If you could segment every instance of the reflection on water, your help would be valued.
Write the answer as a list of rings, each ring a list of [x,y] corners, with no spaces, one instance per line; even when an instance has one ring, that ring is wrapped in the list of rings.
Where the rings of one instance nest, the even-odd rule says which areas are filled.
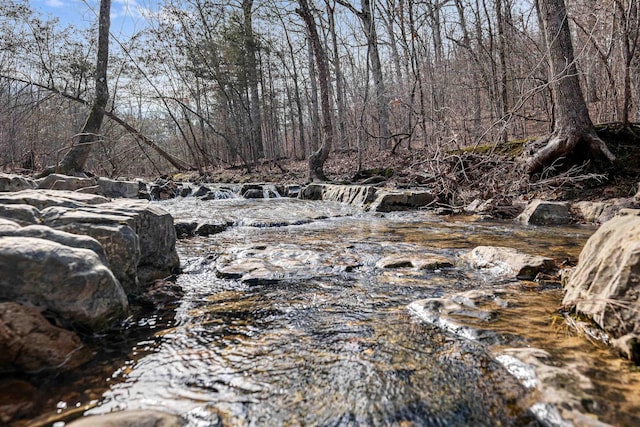
[[[375,265],[384,256],[438,254],[455,261],[460,253],[479,245],[504,245],[562,260],[575,259],[593,228],[526,228],[507,223],[489,223],[431,216],[427,213],[363,214],[343,205],[282,199],[250,201],[238,200],[195,202],[188,206],[174,201],[163,205],[180,219],[212,220],[222,218],[237,225],[218,235],[181,241],[179,249],[185,272],[176,282],[186,291],[172,321],[152,320],[154,334],[135,343],[126,360],[115,360],[116,366],[105,364],[97,376],[110,376],[97,397],[84,391],[74,395],[81,405],[93,406],[87,413],[102,413],[121,409],[154,408],[183,415],[191,426],[501,426],[537,425],[526,410],[539,398],[507,373],[482,344],[450,335],[419,321],[405,308],[413,301],[472,289],[496,286],[497,278],[461,267],[430,271],[402,268],[384,271]],[[637,421],[638,377],[624,361],[554,325],[551,319],[561,299],[559,291],[536,292],[521,284],[500,282],[501,286],[520,286],[517,299],[490,327],[504,336],[504,344],[531,345],[549,350],[559,360],[586,358],[602,400],[590,406],[599,419],[626,426]],[[258,262],[271,280],[252,282],[218,274],[225,266],[240,267]],[[279,228],[264,225],[299,224]]]

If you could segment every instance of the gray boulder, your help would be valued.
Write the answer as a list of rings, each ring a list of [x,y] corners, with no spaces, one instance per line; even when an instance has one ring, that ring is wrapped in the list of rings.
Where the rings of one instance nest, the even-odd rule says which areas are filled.
[[[559,225],[572,223],[568,204],[563,202],[550,202],[537,199],[532,201],[516,219],[516,221],[526,224],[533,225]]]
[[[32,206],[25,204],[0,204],[0,218],[9,219],[23,226],[39,223],[39,218],[40,214],[39,210]]]
[[[3,350],[0,354],[0,371],[10,371],[35,372],[43,369],[68,370],[74,369],[91,359],[92,355],[83,345],[77,335],[73,332],[56,327],[49,323],[37,309],[12,302],[0,303],[0,346]]]
[[[103,207],[107,209],[114,209],[118,212],[131,216],[134,220],[133,227],[139,238],[140,244],[140,261],[138,265],[138,276],[142,284],[148,284],[157,279],[164,278],[179,271],[180,261],[176,249],[176,233],[172,216],[165,210],[147,201],[122,199],[111,202]]]
[[[531,255],[520,252],[513,248],[506,247],[478,246],[468,253],[462,255],[461,260],[471,265],[472,267],[482,269],[488,269],[496,275],[509,276],[524,280],[528,280],[532,279],[539,273],[547,273],[553,270],[555,265],[552,259],[540,256]]]
[[[27,305],[34,306],[51,313],[63,324],[77,324],[97,330],[107,327],[124,316],[128,309],[126,296],[120,284],[111,271],[103,262],[96,253],[91,250],[66,246],[52,241],[30,237],[21,237],[5,236],[0,238],[0,283],[0,299],[18,302]]]
[[[102,415],[95,415],[81,418],[68,424],[68,427],[179,427],[185,425],[182,419],[175,415],[149,410],[134,410],[130,411],[115,412]]]
[[[116,198],[137,198],[139,193],[139,182],[135,181],[117,180],[106,178],[98,178],[97,183],[103,195],[107,197]]]
[[[9,229],[3,230],[0,226],[0,236],[30,237],[48,240],[67,246],[75,248],[82,248],[91,250],[96,253],[105,264],[108,264],[108,259],[103,247],[100,242],[93,238],[88,236],[70,233],[41,225],[32,225],[15,229]]]
[[[109,202],[109,199],[102,196],[71,191],[47,190],[25,190],[13,193],[0,193],[0,204],[23,204],[30,205],[40,210],[53,206],[61,206],[75,208],[84,206],[101,204]]]
[[[597,202],[589,201],[582,201],[572,204],[571,209],[574,214],[585,222],[592,223],[599,223],[601,224],[611,219],[619,212],[624,209],[636,207],[638,203],[633,199],[620,198]]]
[[[61,190],[68,191],[75,191],[82,188],[96,186],[96,179],[92,178],[71,176],[56,174],[51,174],[37,181],[38,183],[37,188],[40,189]]]
[[[14,192],[34,188],[36,184],[33,180],[27,178],[20,175],[15,175],[0,173],[0,192]]]
[[[68,231],[89,234],[102,243],[114,270],[118,270],[117,277],[123,278],[128,291],[135,291],[133,270],[136,270],[140,285],[147,285],[160,278],[164,278],[178,271],[180,262],[175,248],[176,232],[171,215],[162,209],[146,201],[125,199],[119,199],[97,206],[87,206],[75,209],[56,207],[49,208],[42,211],[43,221],[50,226]],[[134,243],[137,235],[138,244]]]
[[[640,307],[638,297],[640,293],[640,210],[623,210],[620,215],[605,223],[589,238],[580,255],[577,266],[565,279],[566,292],[562,303],[590,318],[604,330],[615,338],[625,337],[617,342],[628,357],[640,362],[640,345],[629,345],[640,341]]]

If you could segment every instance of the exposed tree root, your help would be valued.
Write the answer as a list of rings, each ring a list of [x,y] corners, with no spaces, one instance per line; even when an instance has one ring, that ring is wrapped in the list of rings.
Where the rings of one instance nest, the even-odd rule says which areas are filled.
[[[607,147],[604,141],[597,136],[594,131],[581,133],[577,132],[565,132],[561,131],[548,136],[544,137],[536,141],[536,145],[541,144],[546,144],[543,148],[537,151],[531,158],[526,161],[526,172],[531,175],[540,171],[562,157],[566,157],[573,153],[578,149],[581,149],[580,144],[583,143],[593,159],[597,161],[603,159],[613,163],[615,156]]]

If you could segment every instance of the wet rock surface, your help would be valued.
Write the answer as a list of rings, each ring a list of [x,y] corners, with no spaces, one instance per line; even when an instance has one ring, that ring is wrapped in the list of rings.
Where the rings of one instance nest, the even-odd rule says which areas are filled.
[[[125,411],[104,415],[98,415],[82,418],[67,425],[70,427],[180,427],[187,424],[177,416],[170,414],[155,411],[143,410],[137,411]]]
[[[523,253],[513,248],[505,247],[479,246],[468,253],[462,255],[461,259],[475,268],[485,269],[498,276],[508,276],[520,279],[534,279],[538,273],[547,273],[552,271],[555,267],[554,261],[550,258]]]
[[[569,274],[566,280],[566,292],[563,302],[566,306],[573,307],[577,312],[587,316],[615,338],[626,337],[616,342],[627,357],[640,362],[640,346],[634,344],[640,336],[640,312],[638,308],[638,296],[640,292],[640,210],[626,210],[601,226],[587,242],[582,251],[576,269]]]
[[[94,252],[87,249],[70,247],[52,241],[30,237],[14,237],[6,236],[0,238],[0,269],[3,273],[0,277],[0,298],[6,301],[16,301],[50,311],[63,325],[77,324],[96,330],[102,329],[123,318],[128,308],[126,296],[120,284],[110,270]]]
[[[619,359],[563,328],[556,309],[562,299],[553,277],[539,276],[535,282],[515,279],[515,270],[500,276],[456,260],[476,246],[512,247],[519,253],[543,254],[556,258],[575,257],[592,229],[527,227],[501,222],[465,222],[421,212],[373,213],[349,204],[290,199],[233,199],[209,201],[189,196],[158,203],[187,224],[227,224],[225,230],[205,236],[193,235],[177,243],[184,273],[175,278],[176,293],[164,292],[167,287],[161,283],[149,303],[175,309],[175,322],[168,326],[157,312],[132,322],[157,330],[132,344],[129,353],[99,370],[95,380],[102,386],[60,385],[46,392],[48,401],[43,410],[59,421],[79,416],[75,404],[84,405],[85,416],[158,407],[180,415],[188,426],[261,424],[270,425],[558,425],[592,419],[594,424],[632,425],[640,421],[635,413],[640,378]],[[569,388],[557,400],[541,398],[546,382]],[[430,322],[406,310],[414,304],[438,320]],[[532,355],[520,349],[540,349]]]
[[[0,303],[0,347],[2,351],[0,355],[0,372],[7,371],[34,372],[45,370],[66,371],[76,368],[90,360],[92,356],[91,352],[85,348],[78,336],[73,332],[54,326],[46,320],[39,310],[11,302]]]

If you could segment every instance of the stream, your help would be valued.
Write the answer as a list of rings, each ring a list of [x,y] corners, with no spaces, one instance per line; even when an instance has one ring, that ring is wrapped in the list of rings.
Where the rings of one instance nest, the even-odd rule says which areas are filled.
[[[640,425],[640,372],[604,346],[578,335],[565,325],[558,311],[563,296],[558,286],[507,279],[492,272],[471,269],[457,262],[460,255],[479,245],[510,246],[522,251],[574,263],[594,227],[528,227],[506,222],[479,221],[473,218],[437,216],[425,211],[368,214],[350,205],[293,199],[237,199],[202,201],[196,198],[180,198],[158,203],[178,220],[209,221],[228,225],[225,231],[210,236],[182,239],[177,244],[184,272],[175,281],[185,294],[167,314],[142,313],[131,319],[120,343],[81,372],[70,373],[47,385],[41,416],[24,425],[61,426],[72,417],[128,409],[155,409],[181,415],[189,426],[522,426],[553,425],[553,414],[545,420],[530,409],[543,401],[561,403],[510,373],[498,356],[511,348],[537,348],[549,353],[548,365],[577,372],[588,384],[576,392],[579,417],[573,419],[578,426],[583,419],[623,426]],[[498,287],[505,302],[490,319],[460,316],[459,322],[484,332],[475,340],[435,326],[407,309],[412,302],[475,290],[493,291]],[[387,269],[379,263],[387,257],[424,257],[438,255],[451,260],[455,267],[424,269],[401,265]],[[570,379],[555,387],[564,390],[579,386]]]

